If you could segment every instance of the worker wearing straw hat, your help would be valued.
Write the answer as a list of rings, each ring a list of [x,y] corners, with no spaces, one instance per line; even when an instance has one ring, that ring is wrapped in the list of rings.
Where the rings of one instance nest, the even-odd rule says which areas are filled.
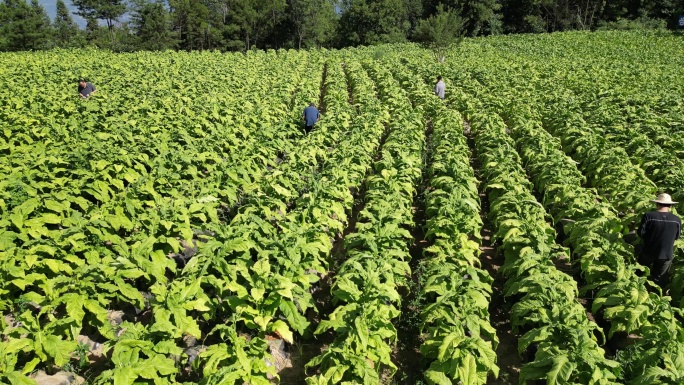
[[[657,210],[646,213],[643,217],[636,233],[643,239],[643,248],[639,254],[639,263],[650,268],[651,279],[660,286],[665,288],[669,283],[669,269],[672,263],[674,243],[679,237],[681,233],[681,221],[679,217],[670,212],[672,206],[678,202],[672,201],[671,196],[663,193],[659,195],[656,199],[651,202],[656,203]]]

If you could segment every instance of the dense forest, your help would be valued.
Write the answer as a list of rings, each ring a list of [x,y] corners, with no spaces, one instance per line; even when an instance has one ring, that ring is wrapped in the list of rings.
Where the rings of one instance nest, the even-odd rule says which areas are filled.
[[[0,51],[34,50],[91,46],[121,51],[178,49],[183,50],[220,50],[229,51],[276,48],[338,47],[412,41],[440,44],[448,43],[461,37],[508,33],[530,33],[577,30],[652,28],[678,28],[678,16],[684,13],[684,0],[450,0],[158,0],[73,0],[78,15],[88,21],[85,29],[80,29],[63,0],[57,0],[57,12],[53,21],[37,0],[0,0]]]

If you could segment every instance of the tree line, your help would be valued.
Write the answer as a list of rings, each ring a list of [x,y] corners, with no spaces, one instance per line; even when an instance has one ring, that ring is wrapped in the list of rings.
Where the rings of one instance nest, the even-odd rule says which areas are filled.
[[[0,51],[35,50],[92,46],[120,51],[151,50],[207,50],[242,51],[251,49],[332,47],[337,48],[349,46],[417,41],[435,45],[446,44],[462,37],[507,33],[532,33],[577,30],[651,28],[677,28],[678,14],[684,14],[684,0],[377,0],[72,0],[77,14],[87,21],[85,29],[79,28],[63,0],[57,0],[57,14],[52,21],[37,0],[0,0]]]

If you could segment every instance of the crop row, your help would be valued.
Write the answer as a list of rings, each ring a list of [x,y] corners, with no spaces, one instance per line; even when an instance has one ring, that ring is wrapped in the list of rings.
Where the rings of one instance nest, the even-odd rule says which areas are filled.
[[[677,156],[673,146],[661,146],[655,141],[660,134],[652,124],[628,121],[617,111],[604,105],[606,101],[601,101],[598,107],[583,109],[570,114],[567,109],[558,112],[549,119],[548,127],[552,129],[561,126],[563,131],[568,123],[582,131],[593,133],[593,137],[605,138],[605,147],[612,147],[608,153],[616,153],[618,162],[623,163],[628,159],[632,165],[644,170],[647,176],[642,175],[642,182],[621,184],[623,190],[635,196],[635,198],[624,200],[617,197],[610,202],[621,212],[626,213],[626,222],[632,224],[638,221],[637,215],[641,214],[644,210],[631,211],[635,204],[639,207],[650,206],[651,195],[640,193],[644,191],[652,191],[651,180],[657,185],[659,191],[667,191],[677,200],[681,201],[680,195],[683,188],[684,164]],[[680,284],[684,278],[684,267],[678,259],[672,269],[675,277],[670,292],[682,308],[684,291]],[[594,162],[583,160],[580,164],[587,170],[595,169],[597,164],[604,164],[606,159],[599,159]],[[617,179],[634,172],[635,167],[621,167],[614,174]],[[613,189],[614,183],[595,183],[600,192]],[[680,204],[676,206],[681,211],[684,204]],[[617,105],[621,105],[618,101],[611,99]],[[616,158],[615,154],[610,157]]]
[[[332,240],[340,235],[347,222],[346,213],[350,211],[353,203],[353,191],[357,188],[372,162],[372,156],[379,143],[387,114],[374,96],[372,84],[361,69],[349,63],[347,70],[354,99],[365,101],[358,115],[343,136],[343,140],[331,150],[333,154],[323,167],[317,179],[305,194],[295,201],[294,209],[276,223],[277,227],[268,234],[276,240],[256,250],[257,255],[262,255],[269,259],[274,275],[281,275],[293,283],[293,298],[283,294],[278,286],[264,288],[263,299],[264,306],[257,302],[253,308],[262,313],[254,316],[255,322],[265,318],[267,322],[259,332],[270,331],[292,343],[292,333],[287,327],[304,335],[309,322],[303,317],[311,303],[309,291],[312,283],[328,273],[327,259],[332,247]],[[269,273],[256,269],[252,272],[254,281],[268,279]],[[233,259],[238,263],[250,264],[250,253],[243,253],[242,262]],[[245,302],[250,303],[249,295],[254,289],[244,290]],[[269,306],[269,302],[281,302],[278,306]],[[340,94],[346,94],[346,89],[340,88]],[[285,318],[286,326],[277,318]],[[252,361],[261,362],[256,356]],[[275,329],[270,330],[268,325],[273,325]],[[257,232],[262,229],[253,229],[252,233]],[[222,369],[224,376],[228,369]]]
[[[603,134],[609,142],[624,148],[632,163],[643,169],[651,180],[657,184],[659,188],[665,191],[670,191],[677,201],[684,185],[684,163],[679,159],[676,148],[682,148],[684,143],[678,143],[672,133],[667,130],[663,130],[662,125],[655,121],[656,117],[640,117],[640,111],[632,111],[638,106],[631,106],[631,100],[626,100],[616,94],[609,98],[605,98],[592,102],[579,103],[575,107],[577,112],[585,122],[584,126]]]
[[[118,356],[130,353],[128,346],[132,340],[145,342],[143,352],[149,360],[135,365],[121,365],[126,368],[113,374],[128,372],[130,382],[138,375],[147,378],[158,372],[150,368],[159,364],[159,374],[172,375],[178,370],[168,370],[176,364],[160,353],[182,355],[180,338],[186,336],[198,337],[201,333],[193,319],[184,310],[206,310],[201,300],[182,303],[195,295],[198,285],[181,286],[182,280],[169,282],[179,270],[168,254],[174,254],[185,262],[194,252],[199,231],[207,234],[206,228],[219,222],[217,215],[217,196],[232,202],[216,189],[227,177],[221,175],[227,165],[188,144],[187,156],[203,160],[207,170],[220,174],[214,178],[198,176],[188,180],[173,180],[178,187],[184,186],[193,193],[185,199],[178,198],[179,188],[156,193],[163,185],[152,184],[153,180],[169,181],[163,172],[173,158],[161,156],[153,162],[149,174],[137,175],[145,182],[126,186],[118,195],[112,194],[84,218],[55,201],[41,197],[49,208],[68,218],[56,223],[61,228],[48,230],[56,241],[38,239],[13,250],[18,258],[5,261],[5,272],[12,277],[4,282],[15,293],[17,287],[24,292],[12,306],[15,317],[9,318],[10,326],[22,326],[4,329],[10,339],[5,351],[9,358],[21,354],[23,360],[35,356],[27,363],[20,363],[23,373],[29,372],[43,361],[64,365],[85,335],[114,348],[111,364],[120,365]],[[265,99],[261,109],[270,104],[284,105],[282,119],[287,119],[294,86],[273,94],[282,99]],[[274,135],[289,132],[279,127],[279,118],[262,125],[262,133]],[[311,88],[318,94],[319,84],[306,81],[295,95],[311,95]],[[255,176],[265,171],[266,163],[253,164]],[[124,310],[124,319],[112,320],[112,310]],[[48,227],[37,224],[41,237]],[[11,266],[24,255],[29,252],[19,266]],[[98,167],[107,167],[113,163],[98,161]],[[168,137],[160,146],[174,142]],[[144,338],[150,333],[157,333],[155,338]],[[18,375],[8,366],[5,371]],[[215,130],[216,140],[223,134]],[[267,147],[262,147],[263,155],[268,154]],[[123,330],[136,331],[131,336]],[[99,343],[90,340],[92,347]],[[107,217],[108,210],[115,214]]]
[[[186,275],[187,279],[203,275],[208,262],[212,264],[203,288],[204,292],[216,293],[215,312],[212,316],[231,321],[214,329],[219,333],[226,328],[232,331],[222,341],[209,347],[199,355],[196,366],[208,378],[221,382],[239,375],[242,380],[257,383],[268,383],[268,377],[276,374],[277,366],[266,366],[267,362],[274,362],[267,351],[269,347],[264,338],[268,335],[276,335],[292,344],[295,335],[304,335],[310,323],[306,317],[310,311],[316,311],[311,294],[311,286],[327,273],[327,257],[330,253],[333,239],[345,226],[353,200],[351,189],[359,184],[369,164],[374,147],[378,144],[382,126],[376,117],[373,131],[364,132],[367,113],[352,117],[347,100],[346,82],[339,65],[327,66],[330,83],[326,85],[326,109],[334,116],[311,133],[312,141],[318,140],[322,142],[288,162],[294,165],[281,175],[289,175],[289,179],[264,180],[272,186],[281,184],[281,196],[255,195],[228,226],[218,230],[216,238],[199,250],[201,258]],[[252,330],[249,344],[259,343],[246,354],[254,366],[245,368],[239,354],[233,353],[234,338],[243,339],[242,346],[248,340],[236,334],[241,330]],[[353,90],[361,96],[373,91],[358,87]],[[344,139],[338,143],[330,142],[336,138]],[[362,81],[355,82],[366,86],[370,83]],[[316,174],[315,183],[308,179]],[[294,167],[295,163],[310,167]],[[363,74],[354,75],[361,78]]]
[[[56,184],[39,183],[36,179],[23,181],[19,186],[26,194],[21,202],[14,201],[23,196],[6,183],[2,192],[9,194],[10,200],[3,208],[4,238],[3,285],[4,334],[8,337],[1,348],[9,360],[3,369],[5,375],[20,378],[40,365],[65,365],[77,349],[77,340],[96,345],[104,341],[110,347],[123,337],[122,320],[113,321],[112,310],[123,310],[129,321],[161,313],[150,309],[149,298],[154,295],[160,303],[172,302],[169,297],[178,294],[174,301],[183,302],[193,288],[186,289],[170,281],[177,272],[177,265],[168,255],[191,251],[196,240],[195,231],[203,231],[210,222],[217,223],[217,196],[226,198],[217,186],[228,181],[221,171],[222,161],[217,153],[203,152],[190,156],[198,148],[192,147],[172,156],[172,145],[182,144],[183,132],[171,130],[154,136],[161,141],[152,151],[154,158],[131,146],[117,145],[128,130],[100,122],[91,133],[110,146],[110,158],[89,161],[92,170],[72,165],[76,171],[62,167],[50,167],[63,163],[58,152],[45,158],[57,162],[30,174],[29,178],[55,178]],[[165,346],[146,354],[151,361],[167,367],[172,361],[158,354],[178,351],[178,347],[165,341]],[[177,329],[192,335],[199,334],[185,314],[176,313]],[[275,94],[286,107],[292,98],[291,88]],[[141,325],[130,323],[128,330],[136,333],[128,339],[141,340]],[[279,120],[287,119],[286,113],[263,128],[276,134]],[[202,137],[212,140],[221,136],[216,128]],[[171,320],[168,316],[158,327],[163,331]],[[126,151],[139,158],[134,165]],[[115,350],[112,363],[117,364],[119,351]],[[97,157],[104,155],[94,151],[87,156]],[[143,376],[150,376],[146,369],[139,369]],[[201,302],[184,305],[201,307]],[[181,160],[199,162],[194,166]],[[30,158],[24,167],[32,167]],[[181,175],[185,169],[193,173]],[[171,183],[179,188],[167,188]],[[78,147],[73,152],[79,157]],[[179,196],[186,191],[189,196]]]
[[[587,125],[579,113],[566,111],[559,111],[546,117],[542,117],[544,128],[561,139],[564,151],[573,158],[580,169],[587,175],[589,185],[593,186],[617,210],[622,223],[616,231],[624,233],[636,227],[640,215],[652,207],[651,200],[657,190],[653,183],[638,166],[631,163],[630,158],[640,161],[651,171],[666,168],[667,164],[651,165],[652,158],[635,158],[622,148],[607,140],[610,136],[595,126]],[[641,328],[638,324],[648,317],[649,311],[640,311],[640,317],[631,317],[633,324],[627,327],[628,332]],[[629,263],[634,263],[634,258],[630,247],[629,252],[622,251],[622,257]],[[674,268],[676,277],[682,278],[681,264]],[[681,298],[681,289],[675,286],[673,292]],[[661,307],[656,305],[648,307],[659,313]],[[640,291],[645,291],[647,286],[641,285]],[[656,296],[656,302],[660,302],[660,296]],[[615,243],[619,244],[620,236]],[[639,270],[638,264],[635,269]]]
[[[616,383],[621,375],[617,362],[605,358],[605,352],[600,346],[604,339],[602,330],[586,316],[584,307],[579,303],[577,285],[572,277],[558,270],[553,263],[565,258],[566,251],[555,244],[555,232],[546,222],[546,213],[531,193],[532,186],[526,176],[513,143],[507,135],[505,123],[489,108],[477,99],[458,90],[450,90],[447,102],[462,112],[475,135],[475,145],[490,203],[489,218],[494,225],[496,233],[494,238],[501,242],[499,248],[506,258],[500,272],[508,279],[504,287],[504,295],[515,302],[511,311],[511,322],[515,332],[523,332],[519,340],[519,351],[531,361],[524,365],[520,375],[521,383],[543,378],[548,383]],[[406,65],[431,82],[431,74],[437,73],[435,68],[419,65],[416,58],[408,59]],[[448,76],[453,74],[440,67],[441,74]],[[458,83],[467,84],[469,89],[476,86],[465,82]]]
[[[500,248],[506,259],[501,271],[508,280],[504,287],[505,295],[516,303],[512,309],[512,324],[515,330],[523,332],[519,345],[520,353],[524,353],[532,361],[525,365],[520,375],[522,382],[538,379],[544,379],[551,383],[575,382],[580,383],[615,383],[621,375],[617,362],[605,358],[605,352],[600,346],[604,339],[602,330],[586,316],[584,307],[578,302],[578,288],[572,277],[555,268],[554,261],[563,257],[565,251],[555,244],[555,232],[546,222],[545,211],[531,194],[531,186],[520,164],[520,159],[506,133],[506,125],[495,114],[491,117],[483,114],[491,111],[479,101],[456,90],[451,92],[449,103],[454,103],[465,115],[472,125],[477,150],[490,200],[490,217],[497,231],[495,237],[501,241]]]
[[[476,147],[490,201],[490,217],[496,229],[495,237],[499,240],[506,260],[501,270],[508,279],[504,287],[506,296],[517,300],[511,311],[513,331],[522,330],[524,334],[519,341],[519,352],[532,354],[534,359],[523,367],[520,374],[521,382],[544,378],[549,383],[571,383],[602,384],[613,383],[618,378],[619,368],[617,362],[606,359],[604,350],[599,346],[596,335],[601,336],[600,328],[592,321],[588,319],[584,308],[577,300],[578,290],[574,279],[554,267],[554,259],[564,257],[565,252],[555,244],[555,232],[546,222],[546,213],[531,193],[531,186],[524,171],[520,165],[520,158],[506,133],[503,121],[495,115],[482,115],[473,111],[469,113],[476,140]]]
[[[344,246],[346,259],[337,271],[332,288],[333,299],[338,305],[328,318],[319,324],[316,334],[332,329],[336,337],[326,351],[311,361],[307,366],[318,368],[320,374],[307,378],[307,384],[335,384],[350,381],[367,384],[379,384],[382,370],[387,369],[392,373],[397,369],[391,360],[391,345],[396,339],[396,330],[391,322],[399,315],[398,305],[402,302],[397,287],[406,285],[406,276],[410,274],[408,245],[412,238],[409,230],[413,225],[412,202],[421,173],[422,157],[425,142],[424,131],[424,120],[412,110],[410,102],[389,72],[375,63],[365,66],[377,84],[377,91],[392,117],[388,127],[389,132],[381,150],[381,158],[372,165],[374,173],[365,179],[365,203],[356,223],[354,232],[345,237]]]
[[[68,173],[68,169],[55,167],[46,172],[22,173],[22,167],[12,166],[25,179],[33,175],[58,181],[84,182],[84,186],[69,186],[72,188],[59,188],[30,179],[18,186],[12,184],[13,176],[8,176],[3,193],[8,194],[3,219],[4,223],[15,227],[3,233],[3,244],[9,246],[11,242],[31,242],[46,237],[53,238],[43,243],[58,242],[65,237],[71,244],[78,244],[78,252],[83,253],[86,247],[78,243],[90,240],[119,244],[125,238],[136,238],[130,234],[120,235],[123,231],[160,237],[178,235],[190,242],[193,237],[190,222],[199,227],[207,216],[216,216],[216,204],[212,204],[213,198],[223,198],[234,204],[226,196],[234,196],[238,186],[234,186],[232,192],[227,192],[230,179],[241,180],[235,172],[222,172],[226,166],[221,159],[221,153],[212,153],[196,147],[181,150],[171,147],[174,135],[184,135],[171,130],[154,149],[158,156],[151,158],[142,151],[127,146],[125,151],[145,158],[135,164],[113,152],[109,161],[103,159],[90,161],[95,175],[88,175],[89,167],[79,170],[89,176],[84,180]],[[272,134],[284,131],[277,125],[279,120],[287,117],[274,115],[272,125],[263,126],[261,131]],[[227,147],[230,142],[217,140],[224,133],[214,130],[203,136],[210,142],[217,142]],[[283,100],[269,99],[261,108],[269,104],[288,102],[292,97],[291,92],[276,93]],[[250,165],[243,173],[259,175],[266,167]],[[85,234],[73,234],[72,227],[86,228]],[[67,231],[52,231],[51,225],[58,225]],[[115,140],[106,144],[116,151],[118,147]],[[246,157],[239,160],[246,166],[253,161]],[[30,192],[24,191],[28,185],[41,190]],[[179,200],[179,194],[189,194],[187,201]],[[127,131],[113,127],[112,132],[123,134]],[[29,160],[24,167],[34,167]],[[119,164],[114,164],[110,159],[117,159]],[[188,158],[197,164],[187,164]],[[187,138],[187,142],[193,142],[192,138]],[[78,147],[73,152],[79,154]]]
[[[564,232],[582,271],[582,278],[588,283],[581,291],[594,293],[592,312],[611,326],[607,334],[618,341],[629,333],[637,333],[638,344],[618,356],[625,369],[625,379],[631,383],[656,383],[668,377],[675,382],[681,371],[678,366],[665,364],[655,357],[676,357],[681,348],[678,339],[679,332],[677,313],[663,297],[648,290],[651,286],[641,272],[644,269],[634,264],[631,249],[622,238],[626,228],[633,227],[638,215],[649,206],[655,187],[638,168],[630,167],[629,156],[620,148],[616,148],[597,132],[586,128],[581,119],[568,110],[551,112],[545,125],[560,137],[560,141],[547,139],[548,133],[541,129],[542,122],[533,123],[537,112],[514,103],[502,103],[477,84],[464,81],[492,107],[504,113],[512,124],[513,135],[524,129],[538,128],[535,135],[521,144],[520,148],[526,156],[526,163],[540,191],[545,193],[545,204],[551,206],[556,222],[565,223]],[[594,186],[610,203],[599,204],[599,196],[581,188],[586,179],[577,169],[578,165],[586,174],[589,185]],[[565,155],[572,155],[574,161]]]
[[[559,53],[552,62],[541,59],[545,49],[516,59],[525,65],[513,68],[509,77],[501,78],[491,68],[478,71],[472,76],[487,89],[505,90],[516,95],[508,99],[524,98],[536,105],[546,128],[563,140],[564,150],[574,158],[592,186],[618,210],[627,231],[635,228],[641,215],[652,207],[651,201],[656,191],[671,193],[678,200],[682,185],[681,179],[684,165],[678,158],[682,145],[680,105],[666,89],[677,86],[670,73],[640,61],[627,65],[621,60],[611,60],[611,66],[605,66],[605,59],[589,56],[578,59],[576,50]],[[682,298],[681,282],[684,278],[684,269],[680,258],[676,258],[672,269],[674,277],[670,292],[681,308]],[[624,51],[621,45],[600,48],[619,51],[623,55],[632,56],[633,52]],[[668,79],[654,88],[654,79]],[[682,243],[678,241],[676,254],[682,254]],[[637,245],[639,241],[635,236],[630,236],[630,243]],[[587,146],[598,151],[590,150],[590,158],[586,158]],[[494,61],[504,60],[497,51]],[[572,69],[572,71],[557,71],[559,67]],[[483,95],[490,96],[486,90]],[[503,111],[506,107],[500,104]]]
[[[669,304],[667,299],[649,291],[649,284],[640,272],[644,269],[634,264],[631,249],[622,239],[625,228],[633,227],[638,215],[646,210],[655,187],[638,168],[629,167],[629,158],[623,150],[612,145],[596,131],[586,127],[580,117],[568,110],[551,112],[545,126],[561,137],[560,141],[553,140],[542,128],[541,120],[535,123],[536,111],[513,103],[501,105],[499,101],[477,86],[473,86],[491,106],[503,112],[512,124],[511,129],[514,136],[522,131],[531,131],[534,135],[519,143],[532,176],[545,198],[544,203],[552,208],[556,222],[564,223],[564,232],[582,271],[582,277],[587,283],[581,292],[594,291],[592,312],[610,325],[609,337],[637,333],[637,343],[618,356],[625,369],[625,379],[631,383],[657,383],[666,379],[676,382],[681,370],[678,366],[665,364],[667,357],[676,357],[681,349],[680,344],[677,312]],[[594,186],[615,208],[608,203],[599,204],[599,196],[580,187],[586,182],[584,177],[577,169],[578,165],[586,174],[590,185]],[[565,154],[571,155],[576,161],[571,160]]]
[[[426,237],[431,243],[424,251],[421,271],[423,303],[420,318],[425,340],[421,347],[421,352],[429,365],[423,374],[429,383],[449,385],[454,383],[485,384],[490,373],[496,378],[499,372],[495,350],[499,342],[495,329],[490,325],[489,303],[492,290],[492,278],[480,265],[479,259],[482,227],[480,200],[478,194],[478,183],[470,163],[470,150],[463,134],[463,121],[459,113],[447,107],[424,87],[419,77],[405,68],[401,63],[395,61],[390,65],[396,77],[408,91],[415,108],[423,111],[431,124],[428,146],[429,159],[426,171],[428,182],[425,194],[426,206]]]
[[[462,134],[462,119],[456,111],[443,109],[432,122],[432,140],[435,145],[428,173],[430,178],[426,194],[427,234],[433,243],[427,249],[423,272],[424,281],[423,290],[426,297],[426,306],[421,312],[422,323],[421,328],[428,336],[420,351],[431,364],[424,375],[430,383],[439,384],[465,383],[476,384],[486,384],[488,373],[498,377],[495,349],[498,343],[496,332],[489,322],[489,299],[491,295],[492,278],[479,265],[481,220],[479,216],[480,207],[476,180],[469,162],[469,149]]]
[[[610,205],[599,201],[596,193],[582,187],[583,180],[572,159],[563,153],[560,143],[542,128],[541,123],[523,112],[512,117],[511,133],[515,138],[539,190],[545,195],[544,204],[549,207],[557,220],[565,220],[564,230],[588,285],[583,290],[596,290],[591,312],[610,323],[609,337],[620,332],[626,333],[637,332],[641,337],[621,355],[626,370],[625,377],[632,384],[652,384],[659,383],[669,376],[672,381],[680,378],[681,368],[667,365],[660,370],[660,359],[676,361],[676,357],[683,348],[676,338],[681,332],[676,314],[666,299],[647,291],[646,278],[636,276],[639,267],[626,263],[630,255],[628,247],[621,238],[621,220]]]
[[[253,179],[272,160],[262,159],[259,169],[255,168],[255,156],[274,158],[273,147],[254,147],[255,139],[271,138],[280,146],[292,140],[283,140],[293,134],[293,130],[273,129],[281,122],[290,129],[291,100],[297,86],[278,87],[271,95],[264,98],[252,92],[244,94],[237,112],[251,117],[240,124],[235,124],[236,112],[216,103],[212,108],[192,106],[181,112],[171,110],[186,105],[191,106],[191,101],[183,99],[171,106],[165,106],[163,119],[145,111],[146,98],[141,98],[140,114],[135,116],[109,116],[110,111],[105,110],[115,101],[106,96],[81,103],[93,109],[78,120],[53,114],[48,115],[54,121],[34,122],[41,130],[28,131],[40,133],[32,145],[18,145],[23,126],[19,117],[9,116],[6,122],[17,125],[12,136],[3,143],[9,154],[2,159],[12,168],[4,168],[3,195],[7,211],[21,204],[28,197],[46,198],[48,192],[58,193],[55,199],[59,201],[69,200],[71,207],[86,214],[100,204],[132,192],[148,199],[152,189],[163,196],[173,196],[177,194],[198,194],[194,182],[201,179],[203,184],[225,182],[216,188],[220,198],[235,196],[237,188],[244,184],[241,178]],[[295,70],[282,73],[283,78],[296,84],[303,80]],[[60,142],[53,132],[65,125],[68,135]],[[263,71],[268,72],[279,60],[271,57]],[[52,180],[45,178],[44,171],[51,171]],[[262,87],[271,87],[271,82],[263,81]],[[310,94],[306,81],[304,93]],[[40,137],[51,133],[45,141]],[[59,198],[66,193],[73,197]],[[287,60],[297,60],[297,55]],[[318,92],[318,82],[313,89]],[[231,169],[225,175],[223,169]]]

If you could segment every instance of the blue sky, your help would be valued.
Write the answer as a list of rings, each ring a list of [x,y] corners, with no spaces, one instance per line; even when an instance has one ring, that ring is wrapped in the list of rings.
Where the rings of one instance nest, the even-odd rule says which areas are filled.
[[[51,19],[54,19],[56,12],[56,4],[57,0],[39,0],[39,2],[46,10]],[[68,7],[72,12],[72,18],[81,28],[85,28],[86,24],[86,20],[75,14],[76,8],[71,4],[71,0],[64,0]]]

